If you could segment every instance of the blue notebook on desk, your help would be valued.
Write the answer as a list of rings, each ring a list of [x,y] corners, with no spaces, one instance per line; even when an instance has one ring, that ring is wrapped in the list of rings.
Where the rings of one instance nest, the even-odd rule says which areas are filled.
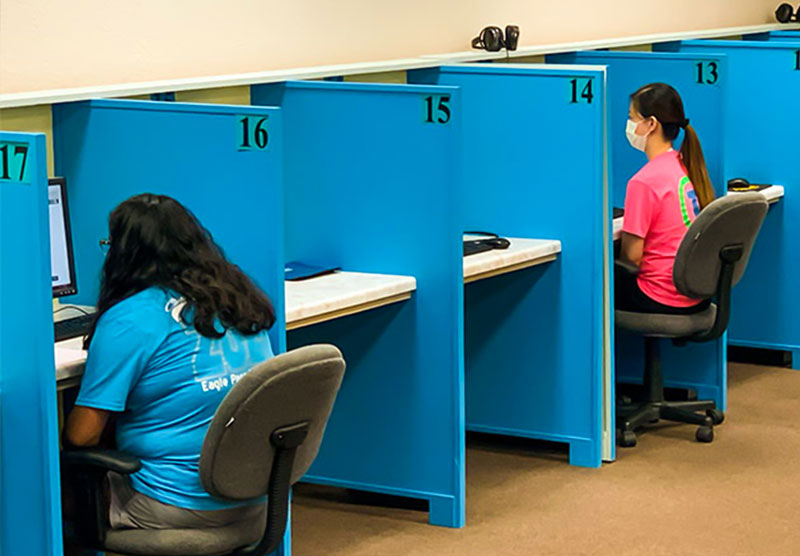
[[[305,264],[297,261],[287,262],[285,266],[285,280],[294,281],[312,278],[332,273],[340,269],[340,267],[324,267]]]

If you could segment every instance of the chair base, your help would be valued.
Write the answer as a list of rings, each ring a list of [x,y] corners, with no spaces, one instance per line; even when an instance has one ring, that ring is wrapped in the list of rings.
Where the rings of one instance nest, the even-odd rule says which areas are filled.
[[[623,447],[633,447],[637,443],[636,430],[648,424],[656,423],[662,420],[699,425],[696,435],[698,441],[707,443],[713,441],[713,426],[724,422],[724,413],[716,408],[716,403],[708,399],[699,401],[651,401],[638,404],[629,404],[618,406],[617,412],[618,434],[618,444]]]

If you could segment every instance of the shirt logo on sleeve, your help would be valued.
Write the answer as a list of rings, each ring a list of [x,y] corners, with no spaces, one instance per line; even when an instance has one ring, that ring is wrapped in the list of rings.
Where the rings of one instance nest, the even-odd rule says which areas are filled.
[[[690,200],[692,205],[693,215],[696,216],[699,212],[699,206],[695,192],[693,189],[686,192],[687,185],[691,185],[691,182],[687,175],[680,180],[679,187],[679,194],[681,213],[684,224],[688,228],[691,224],[686,202],[687,196]]]

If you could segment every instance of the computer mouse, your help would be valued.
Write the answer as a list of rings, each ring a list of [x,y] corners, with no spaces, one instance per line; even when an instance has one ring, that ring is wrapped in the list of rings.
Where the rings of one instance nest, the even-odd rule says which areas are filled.
[[[499,238],[492,238],[491,242],[495,249],[507,249],[510,245],[509,239],[497,237]]]
[[[745,189],[750,187],[751,185],[747,179],[739,177],[740,178],[734,178],[728,181],[728,189]]]

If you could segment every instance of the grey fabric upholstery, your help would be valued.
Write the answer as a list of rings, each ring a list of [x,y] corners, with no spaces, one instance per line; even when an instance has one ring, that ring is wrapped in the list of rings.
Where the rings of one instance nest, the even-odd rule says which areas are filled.
[[[297,451],[292,472],[292,485],[306,472],[317,454],[328,419],[344,374],[345,364],[340,351],[332,345],[315,345],[293,350],[254,367],[235,384],[216,412],[205,437],[200,460],[200,477],[204,488],[211,494],[222,499],[243,500],[264,496],[267,492],[273,462],[274,450],[270,442],[270,434],[277,428],[305,421],[310,422],[308,436]],[[258,518],[221,527],[201,529],[129,530],[108,530],[105,547],[108,551],[133,556],[224,556],[238,548],[259,543],[265,530],[267,513],[267,505]]]
[[[141,529],[121,530],[108,530],[105,546],[108,551],[133,556],[220,556],[229,554],[233,549],[241,546],[254,544],[259,541],[264,530],[266,519],[266,504],[263,513],[258,519],[240,522],[223,527],[204,529],[185,529],[145,530]]]
[[[716,317],[717,309],[716,305],[712,304],[706,310],[695,314],[681,315],[650,313],[642,313],[623,311],[615,311],[615,319],[616,325],[639,334],[652,337],[675,338],[685,337],[708,330],[713,326]]]
[[[697,299],[709,299],[717,294],[722,266],[720,252],[723,247],[739,244],[743,246],[742,256],[735,264],[731,286],[735,285],[741,278],[746,268],[748,260],[768,207],[768,203],[763,195],[757,192],[724,196],[717,199],[704,208],[691,225],[679,247],[673,268],[673,279],[678,291],[689,297]],[[617,326],[649,337],[684,338],[709,331],[714,327],[718,311],[713,303],[707,310],[695,314],[683,315],[615,311],[615,322]],[[727,322],[727,304],[721,314],[721,326]]]
[[[768,203],[763,195],[757,192],[750,192],[725,196],[715,200],[702,210],[690,227],[678,250],[673,268],[673,280],[679,292],[691,298],[700,299],[707,299],[715,294],[722,265],[719,256],[720,249],[726,245],[741,244],[745,247],[742,257],[736,265],[732,285],[736,285],[741,278],[746,268],[752,248],[768,208]]]
[[[332,345],[316,345],[297,349],[281,355],[255,367],[239,380],[224,399],[210,425],[205,438],[199,465],[200,479],[205,489],[216,497],[234,500],[245,500],[263,496],[267,493],[274,454],[274,449],[270,442],[270,435],[275,428],[305,421],[310,423],[308,435],[297,451],[291,477],[292,484],[303,476],[315,458],[337,393],[343,377],[345,365],[341,352]]]

